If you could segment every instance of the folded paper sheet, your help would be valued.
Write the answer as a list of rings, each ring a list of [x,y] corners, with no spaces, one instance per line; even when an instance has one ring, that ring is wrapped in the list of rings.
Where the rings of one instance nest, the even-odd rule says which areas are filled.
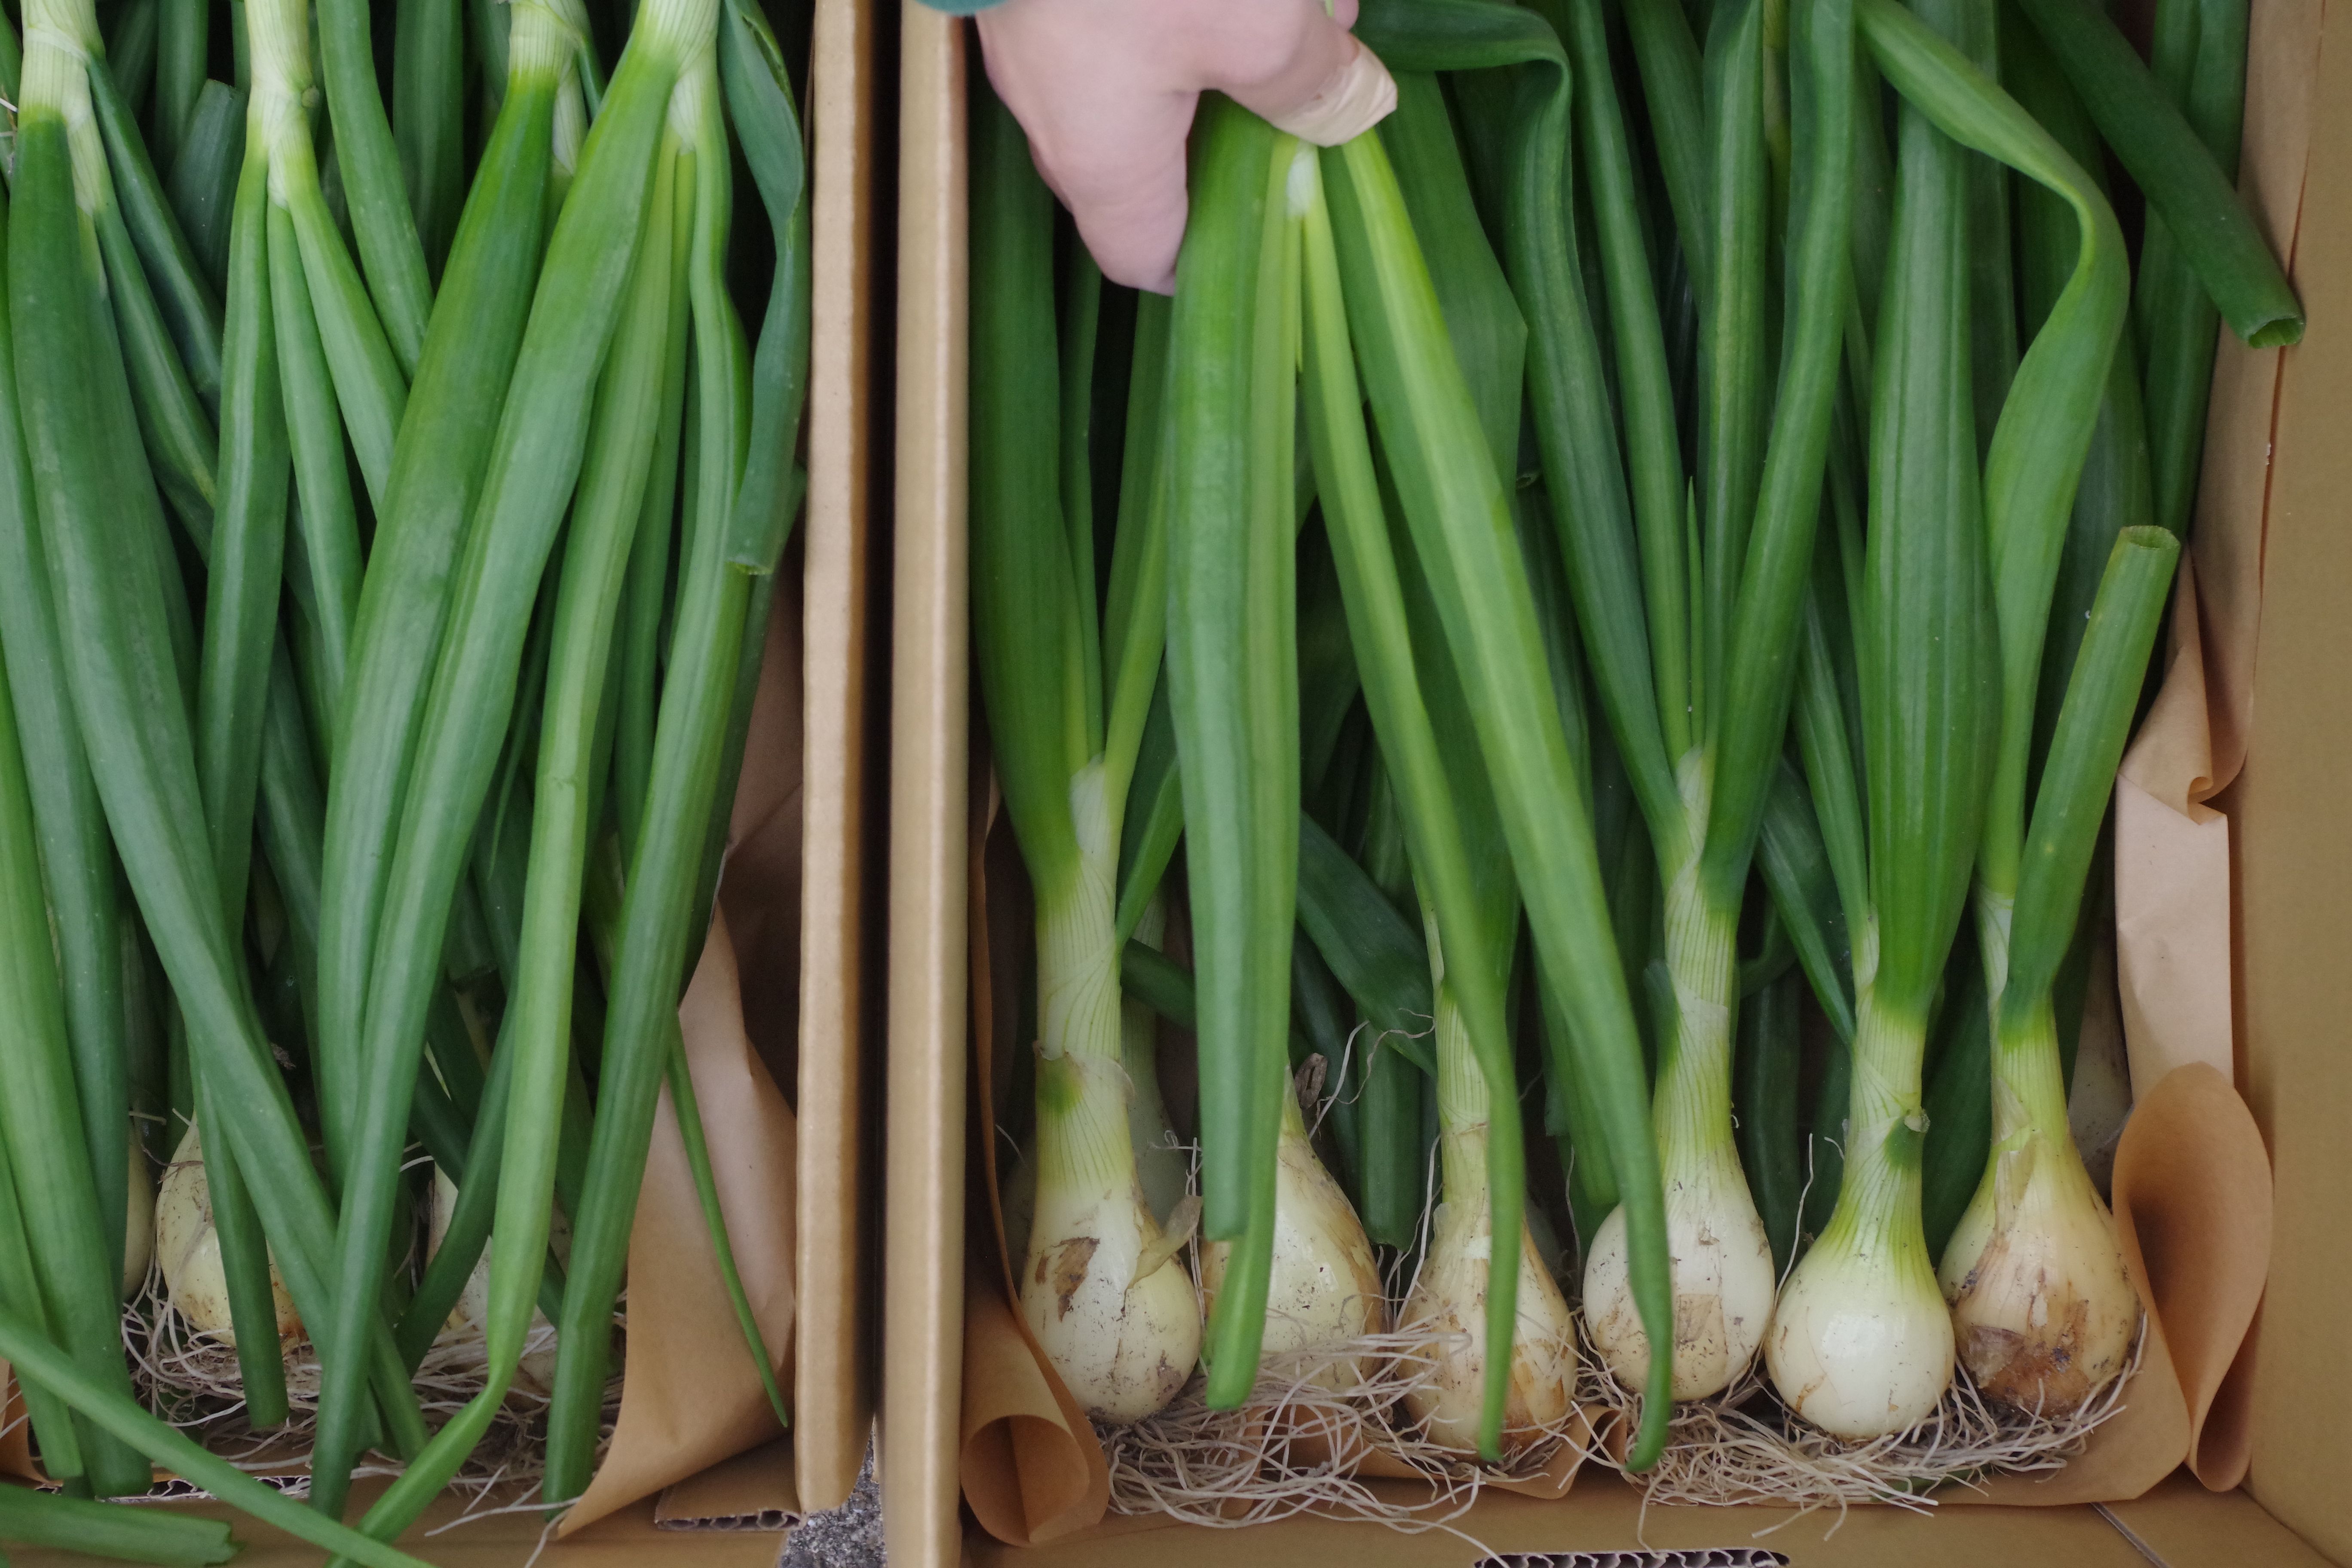
[[[798,606],[788,584],[772,614],[721,882],[720,906],[679,1013],[718,1188],[740,1272],[771,1354],[789,1370],[793,1345],[797,1142],[794,1114],[777,1084],[791,1068],[797,990],[802,832],[801,642]],[[627,1352],[621,1417],[611,1447],[591,1487],[564,1520],[565,1533],[777,1436],[777,1426],[723,1288],[666,1089],[630,1237]],[[777,1499],[747,1495],[739,1511],[766,1511]],[[790,1479],[780,1470],[772,1491],[788,1494]]]
[[[627,1307],[628,1346],[621,1415],[611,1447],[588,1491],[564,1518],[565,1533],[781,1434],[730,1306],[694,1188],[668,1090],[665,1087],[631,1237]],[[712,1152],[715,1180],[748,1298],[781,1372],[788,1363],[793,1323],[793,1205],[788,1201],[797,1161],[793,1114],[755,1055],[742,1026],[735,956],[723,919],[715,922],[681,1010],[693,1079]]]

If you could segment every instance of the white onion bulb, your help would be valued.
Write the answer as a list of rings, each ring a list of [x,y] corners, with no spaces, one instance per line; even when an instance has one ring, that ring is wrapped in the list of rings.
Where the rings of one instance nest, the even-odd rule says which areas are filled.
[[[233,1346],[236,1341],[220,1248],[202,1155],[200,1131],[192,1123],[161,1184],[154,1205],[155,1247],[173,1306],[196,1332]],[[282,1343],[291,1344],[302,1335],[301,1321],[272,1261],[270,1274],[277,1328]]]

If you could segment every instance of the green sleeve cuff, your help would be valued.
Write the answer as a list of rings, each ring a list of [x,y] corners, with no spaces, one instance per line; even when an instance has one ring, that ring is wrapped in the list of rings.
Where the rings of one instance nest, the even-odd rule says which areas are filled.
[[[932,9],[953,16],[970,16],[1001,3],[1001,0],[922,0],[923,4]]]

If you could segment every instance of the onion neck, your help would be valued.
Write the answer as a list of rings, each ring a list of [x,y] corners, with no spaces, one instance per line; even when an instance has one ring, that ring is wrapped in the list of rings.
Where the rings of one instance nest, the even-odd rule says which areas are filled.
[[[1038,976],[1041,1010],[1037,1089],[1040,1185],[1130,1182],[1135,1168],[1128,1121],[1129,1076],[1124,1063],[1125,1030],[1118,983],[1114,889],[1117,847],[1104,795],[1099,758],[1073,777],[1070,793],[1077,852],[1058,885],[1038,889]]]
[[[1916,1274],[1924,1289],[1937,1289],[1921,1219],[1922,1152],[1927,1125],[1921,1082],[1926,1036],[1925,1018],[1888,1009],[1870,992],[1861,998],[1854,1044],[1843,1180],[1835,1211],[1816,1248],[1867,1256],[1883,1267]]]
[[[1738,1172],[1731,1110],[1732,1006],[1736,998],[1738,910],[1709,897],[1700,874],[1701,855],[1695,849],[1671,878],[1665,890],[1664,933],[1665,963],[1676,1008],[1673,1030],[1663,1043],[1653,1107],[1654,1122],[1668,1184]]]
[[[63,121],[70,154],[76,203],[82,213],[94,216],[112,205],[114,198],[107,160],[94,115],[86,62],[104,53],[93,0],[26,0],[21,15],[24,26],[17,109],[20,121],[48,112]]]
[[[1488,1150],[1491,1094],[1466,1026],[1450,988],[1443,983],[1443,960],[1433,960],[1433,968],[1438,972],[1435,1026],[1438,1111],[1440,1125],[1441,1201],[1448,1205],[1475,1204],[1483,1209],[1488,1199]],[[1286,1109],[1286,1121],[1298,1114],[1294,1102]]]
[[[2072,1131],[2053,1000],[2047,994],[2023,1006],[2003,1006],[1995,1037],[1992,1063],[1993,1105],[1993,1155],[2034,1135],[2072,1150]]]

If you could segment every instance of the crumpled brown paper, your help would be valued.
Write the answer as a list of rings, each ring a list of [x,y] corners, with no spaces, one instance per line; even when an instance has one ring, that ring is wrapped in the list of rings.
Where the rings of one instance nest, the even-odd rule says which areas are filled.
[[[631,1237],[625,1373],[619,1423],[611,1447],[586,1494],[566,1513],[560,1533],[567,1534],[670,1484],[781,1435],[724,1287],[694,1187],[668,1089],[665,1086]],[[793,1314],[793,1178],[797,1157],[793,1113],[755,1055],[743,1026],[735,955],[723,917],[715,921],[681,1009],[688,1060],[712,1157],[714,1176],[745,1290],[780,1375],[789,1374]]]

